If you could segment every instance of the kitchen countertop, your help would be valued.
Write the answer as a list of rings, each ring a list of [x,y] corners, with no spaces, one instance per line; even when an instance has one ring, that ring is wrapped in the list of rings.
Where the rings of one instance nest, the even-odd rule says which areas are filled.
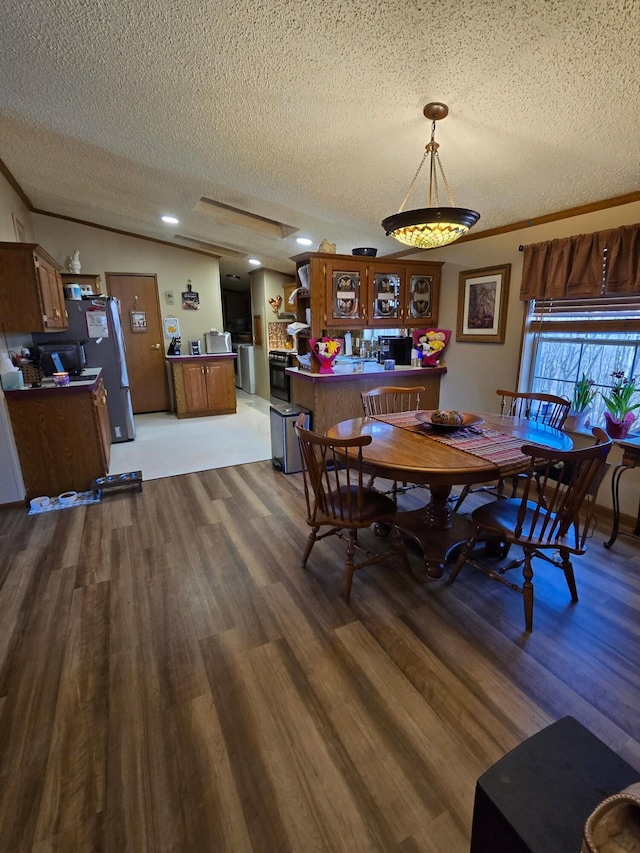
[[[304,379],[323,382],[330,382],[355,380],[376,375],[388,377],[394,376],[415,376],[416,380],[420,377],[425,377],[432,375],[443,374],[447,372],[446,366],[438,367],[413,367],[409,365],[397,365],[393,371],[385,370],[383,365],[373,361],[369,362],[364,361],[364,372],[354,372],[352,364],[344,363],[336,365],[334,374],[327,374],[313,373],[309,370],[302,368],[287,368],[285,373]]]
[[[53,377],[43,377],[40,387],[32,387],[28,385],[21,389],[8,390],[4,390],[5,397],[10,398],[20,397],[26,393],[37,396],[46,396],[64,393],[66,394],[84,392],[88,390],[93,390],[97,385],[102,373],[102,368],[95,367],[87,368],[87,378],[80,381],[72,381],[69,385],[59,387],[54,384]]]
[[[183,355],[165,355],[165,359],[170,362],[178,362],[195,361],[204,359],[208,360],[217,359],[235,359],[238,354],[231,352],[227,352],[225,353],[215,353],[209,354],[205,353],[198,355],[191,355],[187,354]]]

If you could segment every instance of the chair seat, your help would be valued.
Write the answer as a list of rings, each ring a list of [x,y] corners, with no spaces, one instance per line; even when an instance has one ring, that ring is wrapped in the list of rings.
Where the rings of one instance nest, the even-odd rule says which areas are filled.
[[[370,488],[363,488],[361,497],[362,507],[360,514],[353,520],[367,527],[374,521],[380,521],[386,518],[390,519],[397,513],[397,506],[391,498],[382,493]],[[350,492],[353,507],[357,505],[358,495],[358,490],[356,486],[348,487],[344,486],[337,490],[333,491],[334,496],[339,492],[345,500],[341,501],[336,501],[336,505],[341,505],[346,515],[346,494]]]
[[[491,532],[504,536],[512,541],[524,543],[529,542],[535,544],[539,542],[544,545],[542,541],[545,537],[545,521],[547,536],[556,514],[539,510],[537,503],[531,501],[527,501],[527,510],[524,517],[523,529],[527,533],[520,538],[514,535],[522,502],[521,499],[505,499],[488,503],[476,509],[471,516],[474,523]],[[552,543],[546,542],[546,547],[566,548],[573,550],[580,551],[575,541],[569,542],[566,537],[557,536]]]

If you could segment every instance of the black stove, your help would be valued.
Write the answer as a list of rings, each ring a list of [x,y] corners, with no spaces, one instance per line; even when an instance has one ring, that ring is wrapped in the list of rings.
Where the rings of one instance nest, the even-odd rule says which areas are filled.
[[[270,393],[272,397],[286,402],[290,402],[290,378],[285,372],[288,367],[294,366],[295,352],[288,350],[270,350],[268,354],[270,385]]]

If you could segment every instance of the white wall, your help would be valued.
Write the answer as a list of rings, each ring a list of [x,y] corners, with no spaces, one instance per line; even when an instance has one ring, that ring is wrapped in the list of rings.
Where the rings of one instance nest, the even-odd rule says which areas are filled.
[[[259,269],[250,273],[252,314],[261,316],[263,342],[262,346],[255,346],[254,350],[256,361],[256,391],[258,395],[268,400],[270,399],[270,388],[268,362],[268,324],[276,319],[268,302],[268,298],[280,295],[284,298],[283,285],[292,283],[295,277],[268,269]]]
[[[204,346],[203,333],[213,328],[222,330],[222,307],[219,270],[217,259],[175,247],[137,238],[122,235],[48,216],[33,214],[33,221],[37,242],[64,267],[67,257],[76,249],[80,251],[81,273],[101,275],[103,286],[106,282],[105,272],[157,274],[161,317],[178,317],[184,350],[188,340],[201,340]],[[180,296],[187,288],[187,279],[191,279],[193,290],[200,294],[200,310],[183,309]],[[174,306],[167,305],[165,291],[174,291]]]

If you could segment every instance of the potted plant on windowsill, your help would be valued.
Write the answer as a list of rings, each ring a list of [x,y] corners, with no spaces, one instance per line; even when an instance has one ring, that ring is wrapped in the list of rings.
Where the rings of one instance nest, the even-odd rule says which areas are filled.
[[[590,406],[597,393],[593,388],[593,380],[588,378],[584,372],[579,381],[575,383],[574,387],[572,403],[564,426],[569,430],[578,431],[584,428],[590,411]]]
[[[633,412],[640,407],[640,402],[632,403],[632,396],[640,390],[636,384],[636,380],[632,378],[627,379],[624,371],[616,370],[611,375],[614,380],[609,396],[601,393],[606,409],[604,415],[606,424],[605,428],[610,437],[616,439],[625,438],[636,418]]]

